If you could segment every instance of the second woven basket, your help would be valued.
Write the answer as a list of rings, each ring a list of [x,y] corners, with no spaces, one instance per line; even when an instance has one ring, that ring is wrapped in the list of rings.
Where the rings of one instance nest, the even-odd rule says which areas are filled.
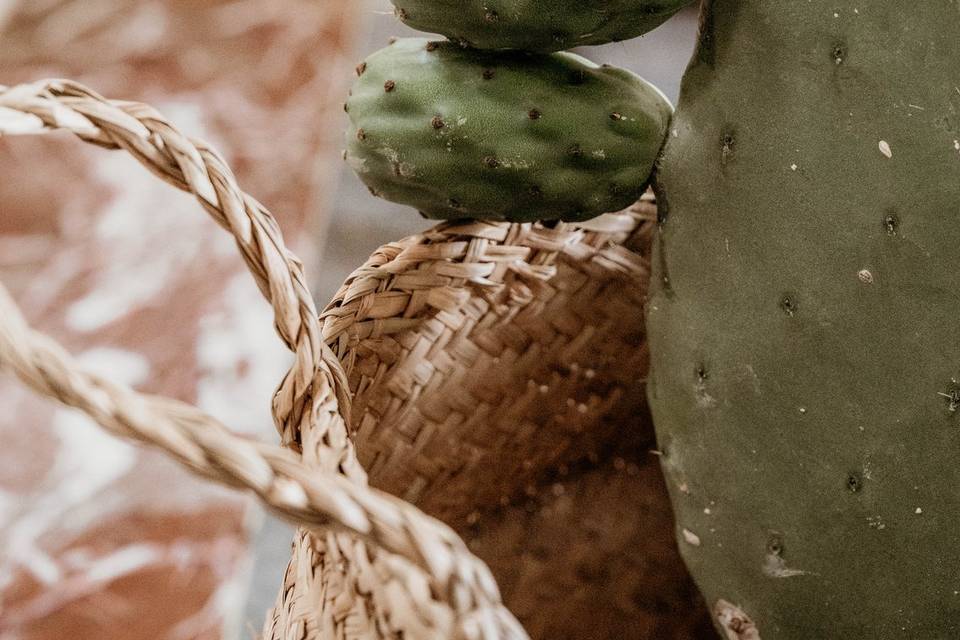
[[[648,195],[632,209],[580,224],[540,225],[474,222],[443,224],[423,234],[382,247],[349,278],[321,315],[324,338],[342,361],[355,397],[351,422],[359,457],[374,485],[398,495],[452,525],[494,572],[507,604],[534,638],[714,638],[709,618],[676,552],[669,504],[661,477],[644,392],[648,363],[643,316],[649,270],[648,254],[656,223],[656,204]]]

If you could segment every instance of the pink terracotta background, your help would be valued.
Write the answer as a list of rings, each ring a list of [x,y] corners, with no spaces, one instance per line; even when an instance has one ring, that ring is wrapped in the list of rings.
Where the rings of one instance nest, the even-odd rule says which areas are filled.
[[[273,331],[271,312],[243,267],[230,238],[188,197],[163,184],[123,154],[89,148],[63,134],[43,138],[0,138],[0,275],[36,327],[63,341],[85,366],[142,389],[197,404],[237,430],[263,439],[274,438],[268,401],[289,360]],[[200,639],[251,637],[263,622],[244,613],[254,563],[248,547],[263,517],[247,498],[196,480],[157,454],[109,437],[80,415],[37,399],[8,378],[0,378],[0,639],[5,640],[140,638]],[[302,241],[303,230],[320,218],[338,166],[339,126],[330,124],[340,109],[362,3],[306,0],[160,1],[114,0],[27,0],[0,3],[0,83],[8,85],[50,77],[76,78],[107,96],[149,102],[191,135],[211,140],[226,155],[244,188],[271,207],[292,244],[307,252],[314,244]]]

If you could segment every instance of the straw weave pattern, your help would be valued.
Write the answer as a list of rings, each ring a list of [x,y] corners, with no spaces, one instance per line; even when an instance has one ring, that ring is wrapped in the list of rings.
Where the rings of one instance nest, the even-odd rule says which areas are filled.
[[[670,505],[660,470],[645,391],[648,363],[644,316],[657,206],[649,194],[630,209],[581,224],[444,223],[419,235],[385,245],[350,276],[322,313],[323,335],[343,363],[353,395],[352,437],[373,485],[405,498],[453,527],[493,570],[508,606],[534,638],[707,638],[710,622],[676,551]]]
[[[648,364],[642,313],[649,274],[648,251],[655,226],[656,207],[650,195],[631,209],[577,225],[512,224],[480,222],[441,225],[424,234],[384,246],[350,277],[322,314],[323,336],[344,363],[354,397],[353,424],[362,462],[378,485],[403,496],[456,527],[477,510],[508,500],[549,471],[601,453],[624,423],[634,422],[645,405],[643,386]]]

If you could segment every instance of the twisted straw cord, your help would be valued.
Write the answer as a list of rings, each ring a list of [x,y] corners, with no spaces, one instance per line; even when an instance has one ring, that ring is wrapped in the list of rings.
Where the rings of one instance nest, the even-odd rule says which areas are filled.
[[[90,89],[69,80],[50,80],[9,88],[0,86],[0,134],[40,133],[57,129],[68,130],[86,141],[111,149],[125,149],[157,176],[184,191],[192,193],[211,217],[233,235],[238,247],[261,292],[274,308],[276,330],[297,359],[275,395],[274,414],[285,445],[298,445],[301,427],[314,407],[327,405],[322,426],[338,434],[337,441],[349,443],[341,415],[349,415],[349,389],[339,362],[321,339],[316,310],[299,259],[286,249],[277,222],[261,204],[241,190],[223,158],[205,143],[188,139],[149,105],[132,102],[108,101]],[[357,465],[344,464],[348,472],[357,473]],[[340,462],[346,462],[350,455],[344,450]],[[335,398],[325,398],[333,390]]]
[[[29,328],[9,294],[0,285],[0,369],[10,370],[34,390],[84,411],[111,432],[156,445],[199,474],[228,485],[251,489],[274,511],[292,521],[313,526],[338,526],[398,555],[426,573],[432,596],[417,588],[416,571],[406,562],[387,561],[382,564],[420,614],[439,630],[450,626],[450,614],[438,611],[435,600],[445,603],[458,615],[453,623],[457,637],[524,638],[523,629],[502,605],[496,584],[487,567],[473,556],[452,530],[397,498],[369,488],[350,445],[341,411],[347,410],[347,385],[336,357],[320,339],[319,326],[299,260],[285,248],[277,223],[265,208],[240,190],[225,162],[212,148],[186,138],[150,107],[137,103],[108,101],[83,86],[67,81],[51,81],[0,89],[0,133],[40,133],[54,129],[68,129],[85,141],[109,148],[127,150],[152,171],[178,188],[194,193],[211,216],[232,233],[259,287],[275,309],[275,325],[283,340],[297,355],[296,363],[283,382],[273,405],[285,442],[296,439],[299,427],[326,428],[333,437],[316,440],[341,444],[341,450],[315,454],[337,462],[312,469],[289,451],[240,439],[213,418],[188,405],[167,399],[143,395],[96,376],[85,374],[57,343]]]

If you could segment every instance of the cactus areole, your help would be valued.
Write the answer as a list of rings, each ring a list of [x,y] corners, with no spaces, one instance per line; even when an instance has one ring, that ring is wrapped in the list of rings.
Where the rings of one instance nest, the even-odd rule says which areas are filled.
[[[679,105],[658,170],[657,185],[662,211],[648,324],[652,355],[650,397],[675,510],[679,545],[726,638],[735,640],[888,639],[960,639],[960,5],[955,0],[887,1],[714,0],[704,4],[699,47],[685,76]]]
[[[392,0],[399,19],[416,30],[442,34],[464,46],[486,49],[512,49],[541,52],[550,52],[629,39],[645,34],[660,25],[692,0],[607,0],[600,2],[585,0]]]
[[[644,192],[666,134],[672,107],[659,90],[628,71],[596,64],[570,53],[539,54],[466,50],[451,42],[435,42],[424,39],[401,39],[371,56],[357,68],[359,75],[346,106],[352,124],[347,135],[346,160],[375,195],[415,207],[429,218],[484,218],[519,222],[543,219],[582,220],[629,206]]]

